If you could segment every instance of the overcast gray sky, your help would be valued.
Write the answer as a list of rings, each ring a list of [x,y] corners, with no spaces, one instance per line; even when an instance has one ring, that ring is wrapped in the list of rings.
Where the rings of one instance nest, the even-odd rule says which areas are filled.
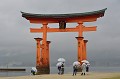
[[[0,66],[7,64],[15,64],[13,63],[21,64],[26,63],[30,65],[31,65],[35,64],[36,48],[36,43],[34,39],[36,37],[42,37],[42,34],[36,33],[30,33],[30,32],[29,28],[34,27],[41,27],[41,24],[31,24],[24,18],[22,18],[20,11],[32,13],[48,14],[63,13],[78,13],[94,11],[102,9],[107,8],[104,17],[100,18],[95,22],[91,23],[84,23],[84,25],[93,26],[97,25],[97,31],[93,32],[88,32],[84,33],[84,38],[88,40],[87,47],[87,56],[89,61],[96,61],[96,62],[100,60],[102,61],[106,61],[110,60],[111,63],[111,61],[115,61],[120,64],[119,59],[120,61],[120,17],[120,0],[0,0]],[[77,40],[74,38],[78,36],[78,34],[76,33],[48,33],[48,40],[50,40],[51,41],[50,46],[50,59],[51,63],[56,63],[58,58],[60,57],[64,57],[68,63],[71,63],[77,59]],[[74,27],[78,24],[69,24],[66,26],[70,27]],[[54,27],[58,27],[58,24],[51,24],[48,26]]]

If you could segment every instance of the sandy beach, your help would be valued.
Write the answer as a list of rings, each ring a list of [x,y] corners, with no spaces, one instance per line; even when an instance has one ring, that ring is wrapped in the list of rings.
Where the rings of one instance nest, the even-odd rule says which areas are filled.
[[[62,75],[55,74],[45,75],[37,75],[33,76],[33,75],[22,76],[8,77],[0,77],[0,79],[96,79],[109,78],[113,77],[120,76],[120,72],[110,72],[112,73],[104,72],[91,72],[87,73],[87,75],[83,76],[81,76],[79,72],[76,76],[72,76],[72,73],[70,73]]]

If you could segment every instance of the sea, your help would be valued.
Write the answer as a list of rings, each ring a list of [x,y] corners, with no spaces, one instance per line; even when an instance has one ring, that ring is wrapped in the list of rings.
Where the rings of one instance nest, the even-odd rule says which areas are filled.
[[[16,68],[24,68],[27,70],[25,71],[0,71],[0,77],[6,76],[4,77],[17,76],[24,76],[31,75],[31,71],[30,73],[32,67],[13,67]],[[89,67],[89,72],[120,72],[120,67]],[[57,67],[50,67],[50,74],[57,74],[57,71],[58,73]],[[65,74],[70,73],[72,73],[73,69],[72,66],[70,67],[65,67],[65,72],[64,70]],[[11,66],[11,68],[12,68],[12,67]]]

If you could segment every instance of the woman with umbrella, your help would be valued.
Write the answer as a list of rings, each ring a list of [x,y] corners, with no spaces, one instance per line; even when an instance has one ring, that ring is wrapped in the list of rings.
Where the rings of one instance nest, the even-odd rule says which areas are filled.
[[[86,64],[84,62],[81,67],[82,71],[81,75],[85,75],[86,71]]]
[[[76,61],[73,63],[73,76],[76,75],[79,65],[80,67],[80,62]]]
[[[58,74],[61,74],[61,68],[62,62],[58,62],[56,66],[57,66],[58,70]]]
[[[89,72],[89,67],[90,65],[89,61],[85,60],[80,61],[86,64],[86,72]]]
[[[64,67],[65,59],[63,58],[59,58],[58,61],[59,62],[63,63],[61,65],[60,71],[60,74],[64,74]]]

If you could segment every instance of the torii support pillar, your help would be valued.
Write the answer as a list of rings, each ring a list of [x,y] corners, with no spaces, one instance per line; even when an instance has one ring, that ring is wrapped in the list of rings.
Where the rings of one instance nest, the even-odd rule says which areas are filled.
[[[38,74],[50,74],[50,67],[49,63],[50,65],[49,60],[49,47],[50,41],[47,41],[46,44],[46,52],[43,52],[44,49],[45,51],[44,46],[45,45],[41,45],[41,54],[42,52],[41,57],[41,62],[42,64],[37,68],[38,70]],[[46,62],[47,63],[44,62],[45,60]]]
[[[84,46],[83,55],[83,59],[81,60],[87,60],[87,52],[86,45],[88,41],[89,40],[84,40]]]
[[[82,54],[83,50],[83,41],[84,37],[76,37],[76,38],[78,42],[78,61],[81,62],[83,57],[82,58],[83,54],[82,56],[83,52]]]
[[[46,44],[47,49],[46,58],[47,64],[45,64],[43,63],[42,50],[43,47],[40,43],[40,41],[43,39],[41,38],[33,38],[35,39],[37,43],[36,50],[36,67],[38,71],[37,75],[38,74],[49,74],[50,73],[49,60],[49,47],[50,41],[47,41],[47,46]],[[41,51],[41,52],[40,53],[40,51]],[[45,59],[45,58],[44,57],[44,59]]]
[[[50,70],[49,63],[50,65],[49,61],[50,63],[49,52],[49,45],[51,42],[52,41],[47,41],[47,64]]]
[[[36,67],[41,65],[40,58],[41,60],[40,51],[40,47],[41,49],[40,40],[41,42],[42,38],[34,38],[36,41],[37,42],[36,47]]]

